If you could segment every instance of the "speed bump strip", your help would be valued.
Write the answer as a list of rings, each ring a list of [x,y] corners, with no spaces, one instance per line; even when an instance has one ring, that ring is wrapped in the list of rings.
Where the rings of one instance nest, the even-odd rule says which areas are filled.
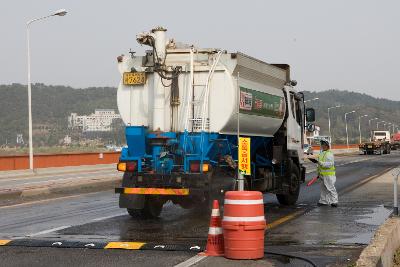
[[[102,249],[106,246],[107,242],[87,242],[81,241],[65,240],[59,239],[55,240],[37,239],[15,239],[8,243],[7,246],[11,246],[32,247],[47,247],[70,248],[77,248],[98,249]]]
[[[12,240],[4,239],[5,240],[0,239],[0,246],[8,246],[31,247],[45,247],[68,248],[96,249],[115,249],[138,250],[149,250],[172,251],[186,251],[199,252],[203,251],[205,247],[201,245],[191,244],[175,244],[157,243],[153,243],[121,241],[110,242],[98,241],[86,241],[55,239],[33,239],[27,238],[25,239],[16,239]]]
[[[2,246],[6,245],[10,242],[12,241],[10,240],[1,240],[0,238],[0,246]]]
[[[103,248],[106,249],[122,249],[135,250],[139,250],[142,246],[146,244],[147,243],[137,242],[110,242]]]

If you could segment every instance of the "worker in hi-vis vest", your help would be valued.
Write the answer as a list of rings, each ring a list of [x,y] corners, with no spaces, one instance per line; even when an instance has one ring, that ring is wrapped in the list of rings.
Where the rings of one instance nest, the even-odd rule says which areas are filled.
[[[335,186],[336,179],[334,161],[334,156],[330,148],[330,143],[326,140],[321,140],[321,146],[322,150],[318,158],[318,166],[317,170],[319,176],[322,181],[321,186],[321,190],[320,199],[318,203],[319,206],[331,205],[333,207],[337,207],[338,199],[338,195]]]

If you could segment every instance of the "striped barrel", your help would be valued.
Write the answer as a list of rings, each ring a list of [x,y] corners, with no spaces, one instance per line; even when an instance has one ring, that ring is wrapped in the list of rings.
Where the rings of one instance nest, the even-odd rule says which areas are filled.
[[[264,215],[264,211],[263,196],[261,192],[253,191],[230,191],[225,193],[224,208],[224,214],[222,224],[225,248],[224,252],[226,258],[235,259],[256,259],[263,258],[264,254],[264,235],[266,227],[266,223]]]

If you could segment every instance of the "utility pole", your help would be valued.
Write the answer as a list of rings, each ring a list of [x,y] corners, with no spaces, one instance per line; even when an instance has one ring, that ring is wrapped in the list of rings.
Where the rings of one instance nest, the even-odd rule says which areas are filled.
[[[347,119],[347,115],[353,113],[355,113],[355,110],[353,110],[353,111],[345,113],[345,121],[346,137],[347,148],[349,151],[349,141],[348,134]]]
[[[27,52],[28,74],[28,112],[29,112],[28,116],[29,128],[29,167],[32,172],[34,167],[33,164],[33,140],[32,134],[32,115],[31,94],[31,76],[30,43],[30,25],[34,22],[41,20],[46,19],[53,16],[64,16],[68,13],[65,9],[61,9],[59,10],[58,10],[52,14],[42,17],[36,18],[31,20],[26,23],[27,37]]]

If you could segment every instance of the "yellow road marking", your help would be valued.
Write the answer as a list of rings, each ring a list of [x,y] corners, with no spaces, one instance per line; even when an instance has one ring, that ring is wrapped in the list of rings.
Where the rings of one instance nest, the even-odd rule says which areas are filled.
[[[272,222],[272,223],[267,224],[267,229],[271,229],[278,226],[279,225],[293,219],[298,216],[304,213],[304,211],[302,210],[298,211],[297,211],[281,218]]]
[[[137,242],[109,242],[105,248],[103,249],[121,249],[136,250],[140,249],[142,246],[146,244],[147,243]]]
[[[0,238],[0,246],[3,246],[9,243],[10,242],[12,241],[10,240],[1,240]]]

